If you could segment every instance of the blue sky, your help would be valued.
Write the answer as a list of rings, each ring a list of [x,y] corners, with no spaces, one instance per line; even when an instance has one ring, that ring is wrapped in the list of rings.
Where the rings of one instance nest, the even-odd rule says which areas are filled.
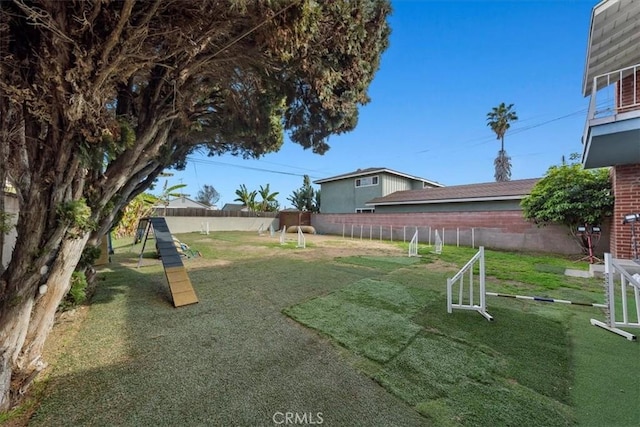
[[[291,207],[288,196],[302,185],[302,174],[308,174],[314,180],[369,167],[385,167],[449,185],[454,185],[493,181],[493,162],[500,145],[486,123],[486,114],[501,102],[512,103],[519,117],[505,137],[505,149],[512,158],[512,179],[541,177],[551,165],[560,163],[562,156],[581,151],[581,136],[584,129],[588,99],[581,96],[581,90],[591,9],[598,1],[592,0],[554,1],[420,1],[392,0],[390,48],[383,54],[380,68],[368,92],[372,101],[361,109],[357,128],[351,133],[329,138],[331,149],[321,157],[287,140],[281,151],[256,160],[246,160],[232,156],[210,157],[195,155],[186,168],[168,179],[170,185],[182,183],[188,185],[183,191],[194,198],[203,184],[213,185],[221,195],[218,206],[234,202],[236,189],[244,183],[251,191],[269,183],[272,191],[278,191],[281,207]]]

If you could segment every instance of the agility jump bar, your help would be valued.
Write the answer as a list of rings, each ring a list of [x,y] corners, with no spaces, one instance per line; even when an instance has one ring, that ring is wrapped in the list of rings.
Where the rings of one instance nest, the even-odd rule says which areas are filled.
[[[505,294],[490,292],[486,292],[486,295],[491,296],[509,298],[528,300],[536,301],[540,302],[557,303],[585,306],[605,308],[609,307],[605,304],[594,303],[576,302],[567,300],[551,298],[535,296],[527,296],[517,295]]]

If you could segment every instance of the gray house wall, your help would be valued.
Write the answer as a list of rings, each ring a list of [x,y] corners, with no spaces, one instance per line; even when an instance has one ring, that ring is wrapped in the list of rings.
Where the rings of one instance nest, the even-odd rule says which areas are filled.
[[[382,196],[382,176],[378,175],[379,179],[378,185],[359,187],[355,186],[355,178],[351,178],[324,183],[321,184],[321,192],[322,196],[321,211],[324,213],[354,213],[357,208],[371,208],[365,205],[371,199]],[[376,175],[367,175],[371,177]]]
[[[324,183],[321,184],[322,199],[321,212],[326,214],[343,213],[355,213],[357,209],[371,209],[372,207],[365,204],[375,198],[384,196],[399,191],[418,189],[423,189],[423,181],[414,180],[391,174],[385,173],[375,173],[373,174],[367,174]],[[372,177],[378,175],[378,184],[369,186],[356,187],[355,184],[356,179],[366,177]]]
[[[395,175],[381,174],[382,196],[383,196],[399,191],[411,190],[413,187],[410,181],[406,178]]]

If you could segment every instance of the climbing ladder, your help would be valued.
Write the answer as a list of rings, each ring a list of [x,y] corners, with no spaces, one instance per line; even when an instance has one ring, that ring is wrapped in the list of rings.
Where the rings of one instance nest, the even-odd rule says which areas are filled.
[[[167,280],[172,296],[174,306],[177,307],[197,303],[198,300],[183,263],[182,257],[178,252],[164,217],[152,217],[140,220],[146,222],[146,231],[140,257],[141,261],[150,230],[153,230],[156,241],[156,246],[163,264]]]

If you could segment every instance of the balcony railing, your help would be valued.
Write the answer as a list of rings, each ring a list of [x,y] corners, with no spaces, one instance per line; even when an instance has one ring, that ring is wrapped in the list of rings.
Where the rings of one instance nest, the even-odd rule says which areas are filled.
[[[595,77],[593,81],[592,92],[588,116],[588,120],[615,116],[622,113],[633,111],[640,111],[640,64],[635,65],[601,75]]]

